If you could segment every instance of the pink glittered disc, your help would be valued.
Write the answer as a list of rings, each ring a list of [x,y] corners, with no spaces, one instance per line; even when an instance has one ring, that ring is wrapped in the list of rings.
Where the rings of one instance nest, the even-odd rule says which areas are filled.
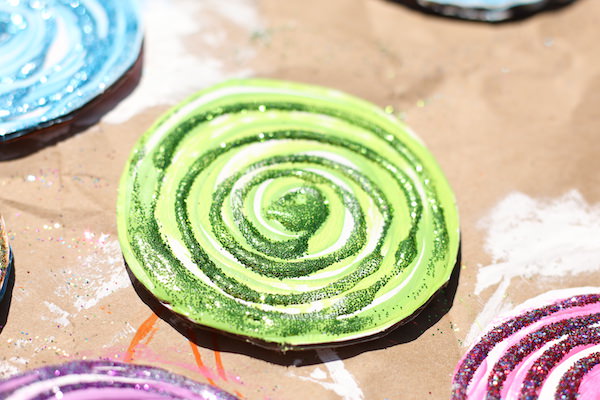
[[[537,399],[588,400],[600,398],[600,288],[579,288],[575,289],[553,291],[528,301],[507,315],[493,322],[488,330],[470,349],[459,363],[453,379],[452,400],[505,399]]]

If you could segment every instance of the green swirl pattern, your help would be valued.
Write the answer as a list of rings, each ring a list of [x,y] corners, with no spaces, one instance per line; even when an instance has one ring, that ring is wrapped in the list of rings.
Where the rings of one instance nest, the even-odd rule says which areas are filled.
[[[201,92],[169,111],[140,139],[129,160],[119,188],[118,224],[121,246],[131,271],[158,299],[174,311],[199,324],[242,336],[254,342],[274,344],[283,349],[352,340],[377,334],[411,316],[449,279],[458,250],[458,218],[452,191],[432,156],[404,125],[370,103],[324,88],[270,80],[233,80]]]

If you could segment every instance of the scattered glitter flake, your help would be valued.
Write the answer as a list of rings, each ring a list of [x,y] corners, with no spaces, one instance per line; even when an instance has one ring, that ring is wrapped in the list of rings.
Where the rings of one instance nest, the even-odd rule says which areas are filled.
[[[71,180],[77,184],[85,185],[97,189],[109,187],[111,186],[108,180],[95,176],[83,176],[75,175],[71,177]]]
[[[59,181],[60,177],[60,171],[57,169],[41,169],[34,174],[28,174],[22,179],[26,182],[33,183],[37,184],[42,187],[49,187],[53,186],[55,182]]]
[[[66,268],[58,272],[58,278],[64,283],[56,287],[55,294],[61,297],[67,296],[75,300],[73,305],[77,312],[91,308],[104,298],[119,290],[130,286],[130,281],[125,268],[118,241],[114,240],[107,234],[102,233],[98,234],[85,229],[80,238],[73,238],[67,248],[76,248],[80,246],[88,246],[88,250],[82,255],[78,257],[77,267],[72,269]]]
[[[84,231],[84,237],[87,241],[91,241],[94,237],[95,236],[93,232],[88,231]]]

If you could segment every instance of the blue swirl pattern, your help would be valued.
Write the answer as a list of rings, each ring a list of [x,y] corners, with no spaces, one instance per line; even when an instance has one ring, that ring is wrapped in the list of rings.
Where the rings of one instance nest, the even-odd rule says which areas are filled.
[[[138,7],[134,0],[0,0],[0,142],[21,136],[38,128],[47,126],[60,121],[62,117],[80,108],[101,94],[121,77],[136,61],[141,50],[142,36]]]

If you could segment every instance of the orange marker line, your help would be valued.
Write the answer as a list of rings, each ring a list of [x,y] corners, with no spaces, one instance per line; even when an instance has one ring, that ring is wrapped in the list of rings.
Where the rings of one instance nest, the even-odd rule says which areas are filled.
[[[207,369],[202,360],[201,355],[197,347],[193,342],[189,341],[188,341],[192,350],[196,363],[202,372],[202,371],[206,371]],[[215,385],[215,382],[210,377],[206,376],[207,379],[210,385]]]
[[[146,345],[150,344],[150,343],[153,339],[155,335],[158,330],[158,326],[154,326],[149,332],[145,342]]]
[[[227,381],[227,379],[225,371],[222,360],[221,354],[218,350],[219,346],[218,345],[218,341],[217,336],[213,334],[212,337],[213,347],[215,348],[214,353],[215,361],[217,369],[218,375],[225,381]]]
[[[132,362],[136,347],[139,345],[139,344],[151,331],[158,318],[156,314],[152,313],[140,326],[133,337],[127,350],[125,354],[124,361],[127,362]],[[149,343],[150,339],[146,342]]]

